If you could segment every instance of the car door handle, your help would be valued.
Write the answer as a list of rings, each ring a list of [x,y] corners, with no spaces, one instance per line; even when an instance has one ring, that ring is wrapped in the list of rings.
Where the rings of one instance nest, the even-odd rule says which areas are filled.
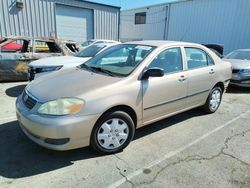
[[[186,80],[185,76],[182,75],[179,79],[180,82],[182,82]]]
[[[210,74],[214,74],[215,73],[214,69],[211,69],[209,73]]]

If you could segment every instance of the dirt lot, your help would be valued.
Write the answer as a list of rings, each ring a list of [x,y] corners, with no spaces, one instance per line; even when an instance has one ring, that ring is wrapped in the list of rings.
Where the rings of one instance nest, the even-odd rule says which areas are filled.
[[[88,148],[79,149],[65,152],[57,152],[44,149],[30,141],[21,131],[15,117],[15,100],[27,83],[17,83],[0,84],[0,187],[75,187],[219,187],[243,187],[250,188],[250,90],[237,88],[231,88],[224,96],[223,102],[219,110],[214,114],[210,115],[206,115],[195,109],[153,124],[138,130],[136,134],[135,139],[123,152],[115,155],[105,156],[100,156]]]

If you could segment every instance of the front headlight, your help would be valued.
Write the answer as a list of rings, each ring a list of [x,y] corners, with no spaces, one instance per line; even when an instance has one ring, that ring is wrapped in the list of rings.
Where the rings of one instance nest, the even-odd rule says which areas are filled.
[[[250,69],[243,69],[242,68],[241,73],[250,74]]]
[[[52,66],[50,67],[44,67],[40,68],[40,72],[49,72],[59,70],[64,66]]]
[[[76,98],[62,98],[52,101],[50,101],[41,105],[38,110],[38,113],[42,114],[53,115],[62,115],[75,114],[79,112],[83,106],[84,105],[84,101],[80,99]]]

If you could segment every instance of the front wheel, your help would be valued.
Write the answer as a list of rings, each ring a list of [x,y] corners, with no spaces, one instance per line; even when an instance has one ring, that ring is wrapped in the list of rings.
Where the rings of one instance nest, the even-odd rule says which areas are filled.
[[[105,154],[110,154],[119,152],[123,150],[130,142],[133,138],[135,130],[135,126],[133,120],[127,113],[120,111],[110,113],[106,114],[98,120],[96,124],[93,129],[91,136],[91,145],[94,149],[100,153]]]
[[[210,93],[204,106],[203,107],[204,111],[208,113],[214,113],[219,107],[221,103],[222,96],[223,92],[222,94],[222,89],[219,87],[217,86],[213,88]]]

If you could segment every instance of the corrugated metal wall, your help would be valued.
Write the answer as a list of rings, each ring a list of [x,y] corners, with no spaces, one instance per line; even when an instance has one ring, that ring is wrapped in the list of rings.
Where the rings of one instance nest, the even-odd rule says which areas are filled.
[[[70,0],[21,0],[24,4],[24,8],[22,9],[17,8],[15,4],[16,0],[0,0],[0,37],[12,35],[29,36],[37,37],[52,36],[56,34],[55,9],[56,3],[61,4],[80,7],[94,10],[94,37],[97,39],[109,39],[118,40],[119,34],[119,8],[109,6],[105,6],[86,2]]]
[[[164,39],[165,33],[164,35],[166,21],[166,17],[168,10],[168,6],[167,4],[165,5],[157,6],[153,6],[136,9],[129,10],[121,12],[121,40],[126,41],[132,40],[153,39]],[[146,24],[135,24],[135,13],[139,13],[141,12],[146,12]]]
[[[226,54],[233,50],[240,48],[250,48],[250,0],[189,0],[178,2],[158,5],[124,11],[121,12],[121,39],[125,40],[144,39],[163,39],[163,33],[164,29],[162,21],[165,17],[163,13],[161,14],[162,7],[169,5],[168,26],[165,35],[168,40],[178,40],[200,43],[213,43],[224,44],[225,47],[224,52]],[[152,24],[136,25],[134,23],[134,13],[142,11],[147,11],[153,9],[157,10],[158,6],[159,16],[152,18],[152,22],[158,23],[160,24]],[[148,13],[147,20],[151,20],[152,15]]]
[[[168,40],[180,40],[201,43],[217,43],[225,45],[224,54],[228,53],[233,50],[240,48],[250,48],[250,0],[195,0],[184,2],[171,4],[170,11],[170,17],[168,31]]]

